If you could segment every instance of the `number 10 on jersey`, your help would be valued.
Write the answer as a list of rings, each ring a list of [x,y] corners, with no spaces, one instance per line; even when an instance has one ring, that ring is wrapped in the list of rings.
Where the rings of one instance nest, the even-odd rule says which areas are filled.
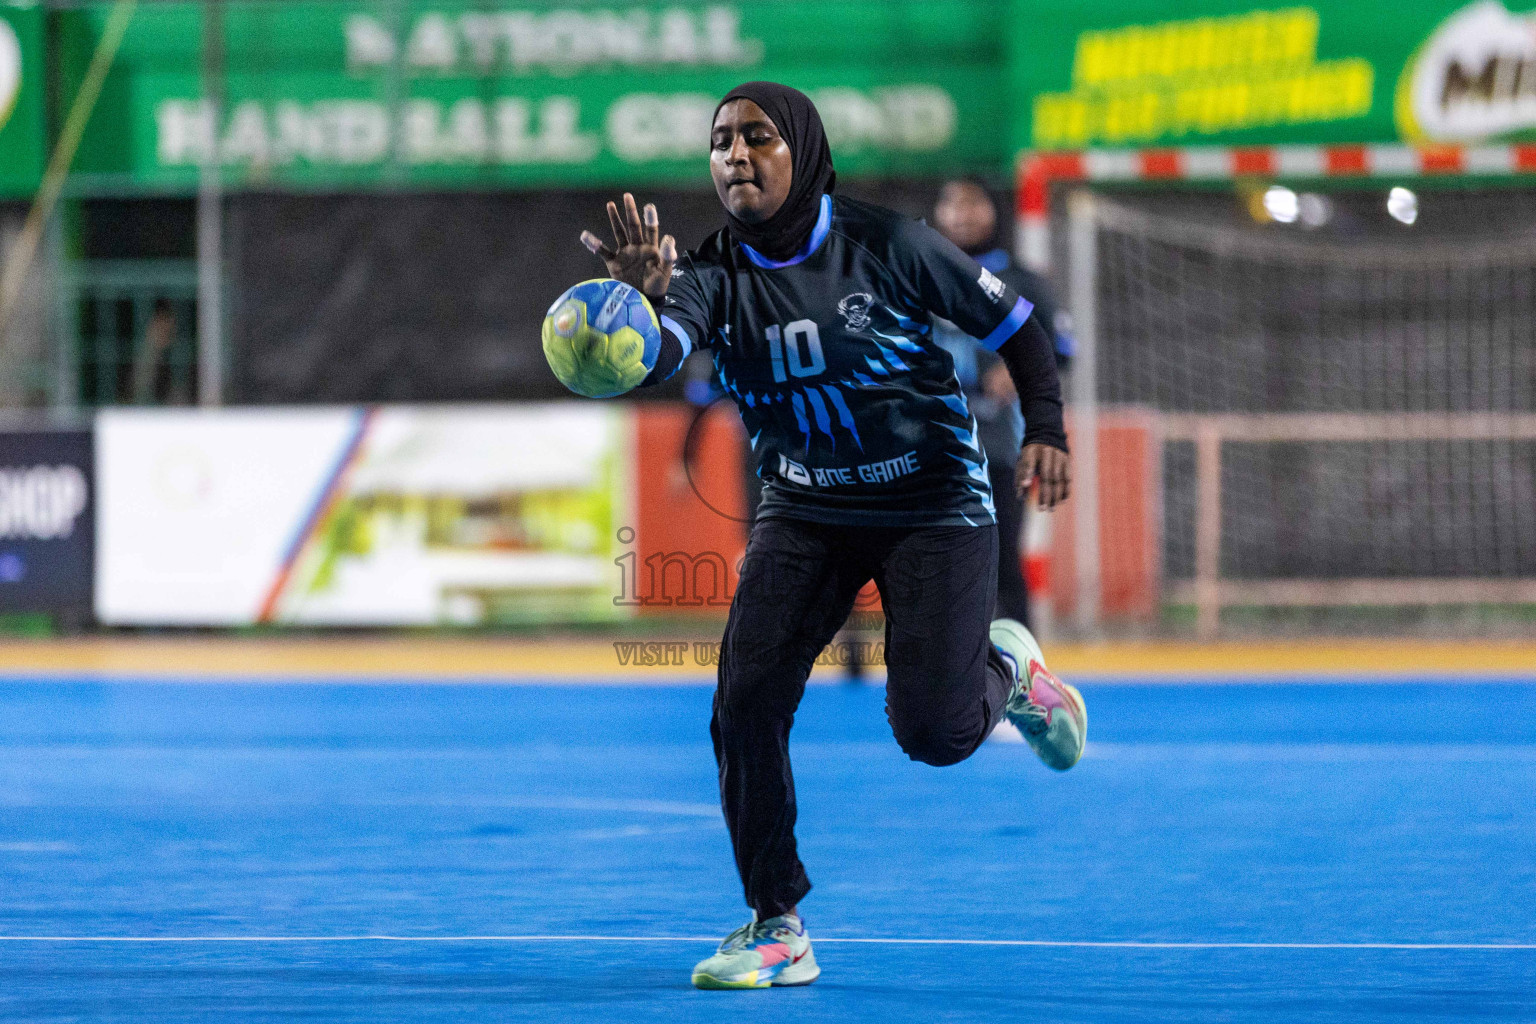
[[[789,323],[782,331],[778,325],[768,326],[766,333],[769,342],[773,376],[776,382],[787,382],[786,367],[789,376],[810,377],[822,373],[826,368],[817,324],[808,318]]]

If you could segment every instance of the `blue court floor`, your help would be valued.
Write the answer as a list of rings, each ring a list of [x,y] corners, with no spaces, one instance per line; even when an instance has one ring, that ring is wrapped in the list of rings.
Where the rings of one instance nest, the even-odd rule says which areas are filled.
[[[744,1021],[1427,1021],[1536,1020],[1536,685],[1417,684],[1084,685],[1091,721],[1089,756],[1065,776],[1046,771],[1023,745],[991,743],[963,765],[938,770],[906,761],[886,731],[880,688],[811,687],[794,733],[802,853],[817,888],[803,905],[825,974],[806,990],[700,993],[688,986],[688,968],[746,916],[715,801],[707,687],[203,685],[0,682],[0,1019],[22,1021]]]

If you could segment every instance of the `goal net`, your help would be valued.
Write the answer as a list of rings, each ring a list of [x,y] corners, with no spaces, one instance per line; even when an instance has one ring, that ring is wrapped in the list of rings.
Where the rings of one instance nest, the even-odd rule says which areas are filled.
[[[1474,632],[1536,621],[1536,247],[1494,216],[1466,215],[1456,230],[1343,231],[1248,225],[1220,212],[1231,197],[1082,195],[1073,197],[1068,257],[1073,309],[1093,348],[1073,388],[1080,422],[1136,411],[1144,418],[1160,498],[1144,503],[1154,518],[1157,602],[1166,623],[1190,622],[1206,637],[1225,626],[1369,629],[1451,623]],[[1097,489],[1098,542],[1113,549],[1117,537],[1137,535],[1104,480]],[[1510,192],[1489,196],[1484,211],[1462,196],[1460,206],[1481,215],[1513,202]]]

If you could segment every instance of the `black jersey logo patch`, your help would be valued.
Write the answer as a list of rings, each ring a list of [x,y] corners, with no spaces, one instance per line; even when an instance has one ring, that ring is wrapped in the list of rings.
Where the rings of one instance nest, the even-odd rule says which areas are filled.
[[[848,295],[839,301],[837,308],[838,313],[843,316],[849,331],[859,331],[869,326],[871,322],[869,311],[874,298],[870,293],[857,292]]]

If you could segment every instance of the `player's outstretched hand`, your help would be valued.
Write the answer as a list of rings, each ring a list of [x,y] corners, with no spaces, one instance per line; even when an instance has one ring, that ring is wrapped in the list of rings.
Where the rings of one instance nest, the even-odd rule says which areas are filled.
[[[1037,507],[1048,511],[1070,496],[1070,457],[1068,453],[1046,444],[1034,443],[1023,447],[1017,466],[1016,478],[1019,496],[1027,503],[1031,486],[1036,486]]]
[[[581,242],[586,248],[603,259],[610,277],[635,287],[648,297],[657,298],[666,293],[677,257],[676,244],[672,236],[660,234],[658,213],[654,204],[645,204],[643,220],[632,193],[623,193],[623,213],[612,200],[606,206],[615,242],[614,248],[610,248],[596,235],[588,230],[581,233]]]

